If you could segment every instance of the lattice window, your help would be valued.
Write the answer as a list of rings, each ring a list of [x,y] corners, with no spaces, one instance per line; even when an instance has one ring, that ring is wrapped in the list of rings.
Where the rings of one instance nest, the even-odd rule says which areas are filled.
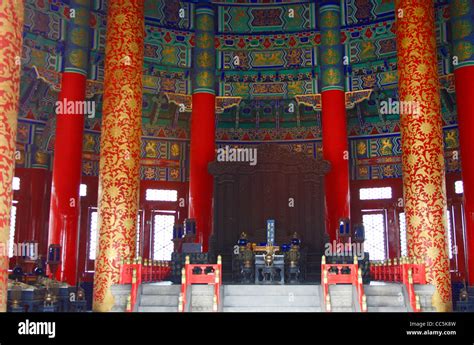
[[[137,257],[141,256],[140,253],[140,246],[141,236],[140,238],[141,230],[141,215],[142,211],[139,211],[139,213],[137,216],[137,224],[136,243],[136,254],[135,256]]]
[[[458,194],[463,194],[463,181],[461,180],[457,181],[455,181],[455,193]]]
[[[174,247],[172,240],[173,238],[173,228],[175,221],[175,215],[155,214],[154,217],[154,228],[153,233],[154,237],[153,256],[153,260],[171,260],[171,255],[173,251]]]
[[[97,231],[98,225],[98,212],[95,210],[90,213],[90,225],[89,223],[90,228],[89,235],[90,235],[89,242],[89,260],[95,260],[96,258],[96,254],[98,235]]]
[[[13,257],[14,253],[14,242],[15,240],[16,222],[17,207],[12,205],[11,209],[11,217],[9,237],[8,254],[10,258]]]
[[[399,214],[399,218],[400,238],[400,244],[401,256],[408,256],[407,240],[406,223],[406,217],[404,212]]]
[[[364,214],[362,218],[363,218],[363,223],[365,230],[366,239],[364,243],[365,251],[369,252],[370,260],[386,260],[385,239],[385,218],[383,214],[379,213],[373,213],[371,214]]]
[[[87,196],[87,185],[85,184],[80,184],[80,196],[83,197]]]
[[[447,214],[447,226],[446,230],[447,232],[448,250],[449,259],[452,259],[453,257],[453,245],[451,219],[451,213],[448,209]]]
[[[390,187],[380,187],[376,188],[361,188],[359,191],[360,200],[374,200],[387,199],[391,199],[392,197],[392,188]]]
[[[20,178],[18,177],[13,177],[12,185],[12,189],[15,190],[20,190]]]
[[[178,196],[177,190],[152,189],[147,189],[146,192],[146,200],[149,201],[177,201],[177,194]]]

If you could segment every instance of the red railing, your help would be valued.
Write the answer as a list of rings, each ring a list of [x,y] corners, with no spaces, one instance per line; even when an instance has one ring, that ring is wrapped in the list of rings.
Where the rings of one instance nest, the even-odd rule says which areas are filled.
[[[414,312],[418,312],[422,309],[420,307],[419,296],[415,295],[414,284],[426,284],[426,268],[424,263],[420,260],[403,257],[399,259],[388,260],[376,262],[372,262],[370,269],[372,280],[375,280],[389,282],[397,282],[402,283],[406,286],[411,306]]]
[[[148,282],[146,283],[162,281],[169,276],[171,269],[168,262],[164,261],[156,261],[145,259],[142,265],[141,258],[131,260],[126,260],[120,265],[119,272],[119,284],[132,284],[130,295],[127,300],[127,312],[133,312],[136,301],[139,287],[142,282]]]
[[[181,293],[179,299],[179,304],[178,309],[180,312],[184,312],[186,308],[188,287],[189,287],[193,284],[205,284],[214,286],[213,307],[213,311],[218,311],[218,306],[220,303],[220,288],[222,281],[222,263],[221,256],[218,255],[217,264],[190,264],[189,256],[186,256],[185,266],[182,270],[182,278]]]
[[[326,264],[326,256],[322,256],[321,266],[323,289],[323,296],[325,303],[326,311],[331,312],[331,304],[329,292],[329,285],[342,284],[350,284],[356,287],[358,298],[358,302],[362,312],[366,312],[367,308],[366,297],[364,292],[362,276],[362,272],[358,265],[358,260],[355,255],[353,264]],[[344,270],[350,270],[350,273],[345,274],[341,272]]]

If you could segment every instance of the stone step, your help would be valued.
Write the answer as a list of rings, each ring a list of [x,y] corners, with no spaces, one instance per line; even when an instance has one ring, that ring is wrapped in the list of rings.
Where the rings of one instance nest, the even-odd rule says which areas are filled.
[[[178,306],[178,296],[174,295],[142,295],[141,298],[140,302],[140,306]]]
[[[421,310],[421,312],[436,312],[436,308],[432,307],[422,307]]]
[[[404,299],[403,294],[398,295],[400,296],[387,296],[371,295],[367,296],[367,306],[370,307],[405,307],[405,303]]]
[[[372,295],[383,296],[397,295],[402,292],[402,285],[400,284],[386,284],[382,285],[364,285],[364,293],[368,296]]]
[[[420,303],[422,307],[425,306],[432,306],[432,295],[423,295],[416,293],[419,297],[420,299]]]
[[[249,296],[233,295],[231,296],[225,296],[223,302],[224,307],[315,307],[319,306],[319,296],[303,296],[299,295],[289,296]]]
[[[213,296],[199,295],[192,295],[191,303],[192,309],[199,308],[203,307],[212,309],[213,303]]]
[[[191,310],[191,312],[213,312],[212,308],[210,307],[192,307]]]
[[[352,307],[335,307],[337,306],[333,307],[332,305],[331,310],[331,312],[353,312],[353,311]]]
[[[192,295],[195,296],[211,296],[211,298],[214,294],[214,286],[212,285],[204,285],[198,284],[200,285],[192,285]]]
[[[414,287],[415,293],[418,295],[433,295],[435,291],[435,287],[433,285],[429,284],[422,284],[424,285],[419,284],[415,284]]]
[[[175,295],[173,294],[179,295],[179,294],[181,290],[181,285],[178,284],[174,285],[159,285],[151,283],[152,284],[143,284],[142,287],[142,294],[145,295]]]
[[[332,308],[341,307],[346,307],[351,309],[352,311],[352,295],[346,296],[332,296],[331,294],[331,306]]]
[[[405,307],[368,307],[368,312],[407,312],[407,308]]]
[[[176,307],[164,306],[139,306],[138,308],[138,312],[178,312],[178,309],[176,305]]]
[[[224,295],[229,295],[260,296],[283,296],[291,293],[295,296],[299,295],[304,296],[319,296],[319,286],[315,285],[224,285]]]
[[[264,307],[243,307],[224,307],[222,312],[280,312],[321,312],[321,307],[283,307],[279,306],[279,307],[275,306],[271,307],[270,306]]]
[[[330,285],[329,288],[329,293],[331,296],[352,296],[352,285],[343,284],[340,284],[336,285]]]

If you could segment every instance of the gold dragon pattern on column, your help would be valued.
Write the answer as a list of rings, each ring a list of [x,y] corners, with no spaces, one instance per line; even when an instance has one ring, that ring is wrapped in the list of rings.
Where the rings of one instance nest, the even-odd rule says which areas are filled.
[[[96,262],[94,281],[94,311],[109,311],[115,302],[110,290],[111,285],[118,282],[119,274],[119,264],[122,259],[133,258],[136,239],[136,228],[139,194],[139,172],[142,104],[142,84],[144,43],[144,2],[132,0],[115,0],[109,1],[107,23],[104,94],[101,142],[98,207],[99,211],[98,223],[99,231],[98,255]]]
[[[407,238],[409,255],[423,260],[426,264],[428,281],[436,287],[432,302],[438,311],[448,311],[452,309],[450,276],[446,230],[446,202],[445,171],[442,124],[437,65],[434,2],[431,0],[396,0],[397,46],[400,101],[411,102],[417,105],[411,113],[401,114],[401,130],[405,211],[407,222]]]
[[[0,2],[0,312],[7,312],[8,266],[9,262],[8,251],[12,198],[12,182],[14,173],[17,123],[20,82],[20,78],[22,43],[22,35],[24,8],[22,0],[5,0]]]

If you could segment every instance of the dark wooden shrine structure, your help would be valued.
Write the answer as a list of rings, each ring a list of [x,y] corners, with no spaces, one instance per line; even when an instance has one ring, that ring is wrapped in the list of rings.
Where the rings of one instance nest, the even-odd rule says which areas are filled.
[[[250,240],[257,243],[266,241],[266,219],[274,219],[276,223],[275,242],[279,244],[287,243],[294,232],[298,233],[306,254],[305,262],[308,280],[319,280],[320,262],[326,240],[325,231],[324,186],[324,176],[330,169],[329,162],[313,158],[303,153],[291,151],[281,145],[269,144],[253,145],[257,150],[257,163],[254,167],[247,162],[223,162],[215,161],[209,164],[209,171],[214,177],[214,209],[213,232],[210,243],[210,253],[223,255],[223,273],[231,272],[232,253],[241,233],[245,232]],[[231,280],[230,276],[224,275],[224,280]]]

